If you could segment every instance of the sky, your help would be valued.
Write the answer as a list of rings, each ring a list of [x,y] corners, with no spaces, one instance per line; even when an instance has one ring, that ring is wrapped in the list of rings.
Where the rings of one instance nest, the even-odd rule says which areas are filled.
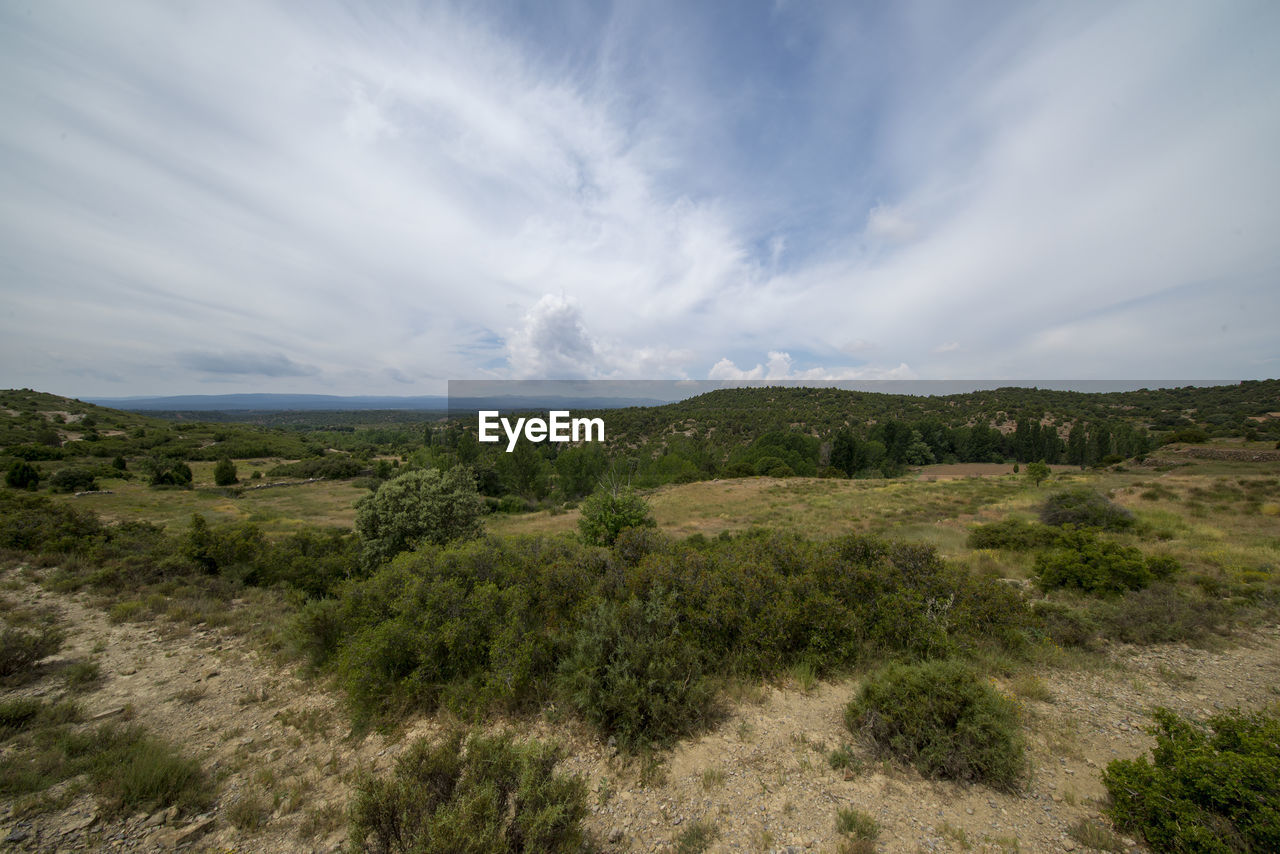
[[[417,3],[5,1],[0,15],[0,384],[82,397],[259,392],[401,395],[442,394],[449,379],[1263,379],[1280,375],[1280,2],[1115,2],[778,2],[677,0]]]

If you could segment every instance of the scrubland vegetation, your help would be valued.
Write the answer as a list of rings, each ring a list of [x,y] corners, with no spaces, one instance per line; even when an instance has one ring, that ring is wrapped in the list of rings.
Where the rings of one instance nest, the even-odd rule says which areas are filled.
[[[644,761],[721,722],[743,686],[857,678],[843,713],[849,737],[878,757],[928,776],[1017,793],[1035,776],[1025,754],[1025,711],[991,683],[1088,661],[1114,643],[1212,642],[1250,624],[1274,623],[1280,608],[1277,463],[1181,456],[1165,439],[1223,432],[1265,411],[1266,382],[1240,388],[1089,396],[1010,391],[959,401],[964,427],[942,422],[947,399],[836,397],[810,390],[755,390],[624,414],[621,445],[486,454],[457,426],[382,424],[323,432],[246,425],[169,423],[20,391],[4,396],[8,487],[0,492],[0,549],[52,591],[90,594],[116,624],[225,625],[340,690],[357,732],[436,714],[455,723],[445,735],[413,744],[387,776],[364,774],[350,794],[351,845],[372,850],[579,850],[586,839],[584,783],[557,770],[563,749],[490,731],[493,720],[573,719],[623,754]],[[21,694],[63,642],[66,628],[6,600],[0,659],[0,737],[9,753],[0,793],[36,812],[58,806],[39,795],[67,779],[92,788],[108,810],[203,809],[216,794],[207,768],[134,725],[86,722],[71,691],[100,677],[86,664],[52,700]],[[1122,758],[1103,770],[1111,822],[1160,850],[1265,851],[1280,842],[1275,708],[1192,720],[1157,710],[1154,759]],[[964,459],[1047,462],[1022,474],[941,483],[889,478],[917,464]],[[873,818],[850,811],[839,832],[868,851],[880,831]],[[1267,449],[1280,419],[1248,420],[1255,441],[1209,446],[1227,450]],[[713,844],[714,826],[686,827],[687,851]],[[751,475],[776,478],[644,489],[648,485]],[[787,427],[759,397],[785,397]],[[876,412],[875,425],[850,424],[862,410]],[[1082,824],[1081,837],[1111,831]],[[251,491],[256,482],[297,484]],[[670,432],[696,421],[692,436]]]

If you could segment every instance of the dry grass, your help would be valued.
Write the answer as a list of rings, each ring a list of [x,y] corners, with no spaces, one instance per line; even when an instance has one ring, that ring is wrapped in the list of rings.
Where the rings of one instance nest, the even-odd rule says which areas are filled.
[[[269,535],[284,534],[308,525],[352,527],[355,515],[354,503],[369,490],[354,486],[348,481],[321,481],[271,489],[245,490],[238,499],[213,486],[212,473],[213,463],[192,463],[196,489],[152,489],[142,477],[130,481],[104,479],[100,481],[103,489],[112,493],[79,497],[52,495],[53,499],[71,502],[77,507],[94,511],[107,521],[147,521],[174,531],[186,530],[192,513],[199,512],[211,522],[255,522]],[[242,461],[240,467],[246,475],[251,468]],[[242,477],[242,486],[249,483]]]

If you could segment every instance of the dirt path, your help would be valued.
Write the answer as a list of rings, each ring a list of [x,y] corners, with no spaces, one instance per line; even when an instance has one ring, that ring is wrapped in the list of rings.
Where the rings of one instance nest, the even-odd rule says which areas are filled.
[[[1108,664],[1087,670],[1049,670],[1026,704],[1026,729],[1035,773],[1026,792],[1010,796],[981,787],[924,781],[913,772],[874,759],[842,726],[842,709],[857,687],[854,683],[818,684],[811,692],[764,687],[712,732],[677,746],[658,767],[624,762],[578,726],[542,720],[512,725],[569,746],[568,770],[584,775],[592,792],[589,828],[607,851],[665,851],[696,820],[715,826],[718,835],[708,851],[836,851],[842,841],[834,826],[839,808],[859,808],[880,822],[879,852],[1077,850],[1066,829],[1080,818],[1100,816],[1100,771],[1110,759],[1140,755],[1154,743],[1144,731],[1152,706],[1165,705],[1200,718],[1229,706],[1258,707],[1280,701],[1280,627],[1242,634],[1231,647],[1212,652],[1181,646],[1113,649]],[[112,718],[127,715],[201,759],[219,781],[217,804],[203,816],[139,815],[111,823],[98,816],[87,794],[57,813],[17,820],[10,804],[0,804],[0,841],[15,851],[93,850],[336,851],[343,841],[343,811],[358,768],[386,769],[411,738],[434,730],[432,721],[420,721],[389,741],[377,733],[351,741],[338,695],[292,673],[225,632],[201,626],[187,632],[167,624],[113,624],[83,597],[56,594],[28,585],[17,596],[57,607],[70,633],[59,659],[97,659],[104,680],[81,699],[87,713]],[[834,771],[827,761],[831,748],[853,743],[856,768]],[[54,679],[4,694],[57,693]],[[1127,839],[1126,850],[1144,850]]]

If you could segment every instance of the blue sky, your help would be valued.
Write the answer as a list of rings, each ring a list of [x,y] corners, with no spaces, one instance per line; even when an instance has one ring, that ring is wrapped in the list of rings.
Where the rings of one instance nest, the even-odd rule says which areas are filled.
[[[0,4],[0,383],[80,396],[266,391],[359,394],[440,394],[449,379],[564,378],[725,379],[980,379],[1259,378],[1280,376],[1280,5],[1270,2],[841,2],[214,3],[42,2]]]

